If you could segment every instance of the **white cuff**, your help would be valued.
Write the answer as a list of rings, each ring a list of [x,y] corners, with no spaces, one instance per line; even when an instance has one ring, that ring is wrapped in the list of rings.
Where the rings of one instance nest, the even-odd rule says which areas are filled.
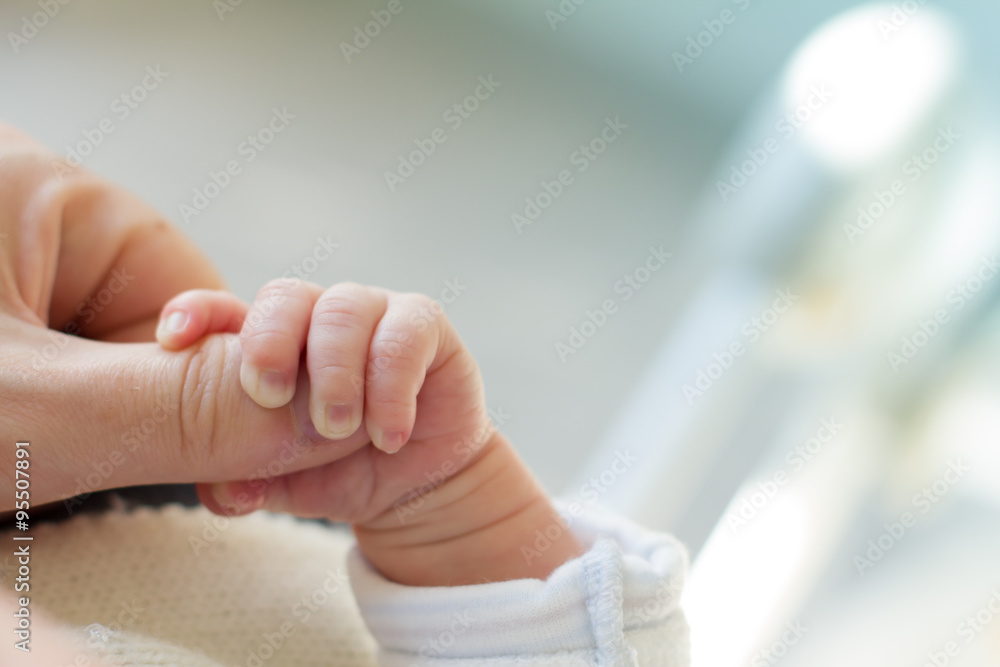
[[[411,587],[393,583],[377,572],[355,547],[348,557],[350,577],[361,613],[380,646],[380,664],[384,667],[454,667],[550,665],[554,667],[585,665],[678,667],[689,664],[687,624],[678,603],[687,567],[686,551],[673,537],[648,531],[622,518],[590,510],[574,518],[561,507],[566,522],[581,542],[592,545],[587,553],[560,566],[546,581],[530,579],[456,587]],[[545,537],[539,536],[539,543],[528,548],[543,548]]]

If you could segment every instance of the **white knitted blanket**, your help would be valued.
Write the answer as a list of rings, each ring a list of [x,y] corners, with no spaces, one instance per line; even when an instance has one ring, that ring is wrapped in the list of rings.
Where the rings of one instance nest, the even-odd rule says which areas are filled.
[[[180,665],[186,667],[333,667],[375,667],[375,643],[364,626],[347,579],[345,557],[353,541],[349,533],[286,517],[261,513],[229,521],[203,510],[173,506],[158,510],[150,509],[81,516],[60,524],[42,524],[32,530],[31,565],[31,608],[74,627],[97,656],[108,656],[110,665]],[[10,586],[16,576],[16,560],[10,557],[0,565],[0,585]],[[1,538],[11,545],[9,534]]]

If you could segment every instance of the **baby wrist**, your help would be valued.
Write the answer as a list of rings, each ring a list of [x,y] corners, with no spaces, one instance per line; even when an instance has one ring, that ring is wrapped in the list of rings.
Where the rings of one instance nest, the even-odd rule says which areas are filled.
[[[581,554],[583,549],[568,530],[553,531],[552,526],[560,521],[548,497],[503,436],[496,432],[477,460],[425,496],[419,509],[404,516],[391,509],[373,520],[354,527],[361,551],[384,576],[398,583],[417,586],[454,586],[526,578],[544,579],[561,564]],[[538,549],[539,534],[558,534],[555,539],[543,539],[544,549]]]

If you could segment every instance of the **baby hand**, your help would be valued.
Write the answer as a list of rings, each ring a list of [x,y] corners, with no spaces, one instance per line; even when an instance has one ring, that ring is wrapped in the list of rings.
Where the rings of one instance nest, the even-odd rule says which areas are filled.
[[[435,301],[423,296],[346,283],[327,288],[297,280],[277,280],[262,288],[251,308],[226,292],[195,290],[178,295],[163,308],[157,337],[162,346],[175,351],[193,344],[207,334],[240,332],[241,358],[240,379],[246,393],[263,408],[291,409],[304,433],[333,441],[321,446],[340,447],[334,462],[277,477],[199,486],[199,493],[206,505],[217,512],[242,513],[262,507],[308,517],[324,517],[352,523],[363,552],[384,574],[404,584],[431,585],[542,576],[580,551],[569,533],[543,554],[526,558],[519,547],[533,543],[534,531],[551,525],[555,514],[548,499],[509,445],[488,420],[478,367]]]

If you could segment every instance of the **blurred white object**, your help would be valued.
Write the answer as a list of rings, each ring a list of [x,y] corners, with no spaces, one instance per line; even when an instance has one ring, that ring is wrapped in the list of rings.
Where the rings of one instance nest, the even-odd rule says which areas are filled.
[[[761,453],[784,446],[802,417],[801,389],[781,390],[780,370],[760,351],[726,369],[726,376],[694,406],[684,404],[681,388],[692,381],[692,369],[711,361],[723,340],[775,290],[821,224],[828,222],[831,205],[867,184],[868,171],[898,157],[941,112],[958,80],[956,39],[948,21],[927,7],[899,18],[896,6],[872,5],[846,11],[817,29],[790,59],[779,88],[750,113],[744,131],[734,139],[718,173],[736,173],[728,168],[754,158],[733,193],[712,183],[695,215],[693,251],[705,266],[689,305],[605,444],[583,477],[596,473],[614,452],[630,447],[642,463],[626,484],[611,486],[601,502],[660,528],[674,528],[689,512],[704,517],[706,503],[718,512],[720,498],[732,498],[739,485],[717,480],[723,460],[730,471],[744,464],[748,485],[760,479]],[[811,469],[786,489],[761,520],[737,540],[727,524],[720,522],[695,561],[687,599],[695,667],[743,665],[763,642],[782,626],[802,601],[875,480],[889,438],[871,438],[878,420],[861,406],[854,416],[870,430],[854,434],[828,465]],[[798,382],[809,390],[813,407],[853,404],[872,388],[847,385],[836,367],[804,371]],[[767,156],[760,153],[777,120],[793,115],[825,86],[831,100],[781,145],[772,142]],[[868,341],[838,365],[870,364],[872,341]],[[719,283],[722,262],[741,279]],[[767,416],[761,421],[752,419],[762,409]],[[911,315],[902,310],[882,318]]]
[[[954,30],[938,11],[919,5],[910,14],[899,5],[878,4],[859,7],[839,15],[822,26],[807,39],[791,60],[784,76],[783,93],[789,107],[794,108],[803,103],[813,86],[821,83],[832,91],[834,100],[803,128],[802,136],[828,163],[845,168],[863,166],[901,147],[953,85],[959,56]]]

